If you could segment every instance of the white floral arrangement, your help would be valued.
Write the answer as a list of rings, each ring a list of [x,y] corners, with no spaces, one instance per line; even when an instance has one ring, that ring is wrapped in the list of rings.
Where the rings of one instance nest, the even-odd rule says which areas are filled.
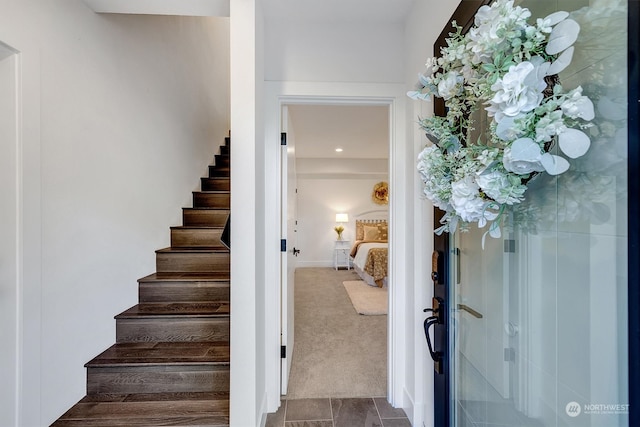
[[[594,105],[579,87],[565,92],[556,75],[570,65],[580,26],[567,12],[556,12],[530,25],[527,21],[532,15],[528,9],[514,5],[512,0],[497,0],[489,6],[481,6],[475,17],[474,25],[464,36],[460,26],[453,22],[456,32],[450,34],[440,57],[427,60],[425,73],[420,75],[417,90],[408,92],[410,98],[430,101],[432,95],[444,99],[447,109],[446,116],[421,119],[420,124],[433,144],[426,147],[418,157],[418,170],[424,183],[423,193],[438,207],[446,212],[436,233],[467,229],[470,223],[477,223],[480,228],[490,225],[486,234],[496,238],[501,236],[500,221],[505,208],[522,202],[529,181],[538,173],[562,174],[571,166],[566,158],[575,159],[584,155],[590,147],[590,138],[583,130],[589,127],[594,115]],[[483,104],[489,118],[488,132],[476,141],[469,140],[473,128],[472,113],[478,110]],[[557,146],[564,156],[551,153]]]

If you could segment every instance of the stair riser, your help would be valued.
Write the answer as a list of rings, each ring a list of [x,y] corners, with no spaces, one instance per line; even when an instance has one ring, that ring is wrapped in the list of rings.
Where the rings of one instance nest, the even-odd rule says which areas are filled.
[[[220,154],[226,155],[230,155],[230,146],[228,145],[223,145],[221,146],[220,147]]]
[[[200,273],[213,272],[226,272],[230,271],[230,258],[229,253],[156,253],[156,269],[158,273],[175,272],[196,272]]]
[[[201,191],[230,191],[230,180],[227,178],[219,178],[215,179],[209,178],[201,178]]]
[[[204,209],[185,209],[183,212],[183,224],[186,226],[211,226],[224,227],[224,226],[229,215],[229,211],[219,210],[221,211]]]
[[[176,282],[162,283],[157,282],[153,283],[139,283],[139,300],[141,303],[148,302],[182,302],[215,301],[230,301],[230,289],[228,284],[217,284],[213,285],[208,283],[194,282]]]
[[[229,341],[229,318],[193,319],[184,318],[180,319],[117,319],[116,330],[116,343],[131,342],[151,342],[155,341],[166,342],[223,341]]]
[[[228,155],[221,154],[219,155],[215,155],[215,166],[220,167],[229,167],[230,165],[230,156]]]
[[[230,193],[205,193],[197,192],[193,194],[193,206],[197,208],[200,207],[206,207],[228,209],[230,208]]]
[[[211,166],[210,164],[209,169],[209,177],[230,177],[230,170],[227,168],[220,168],[216,166]]]
[[[171,247],[177,248],[180,247],[210,247],[223,248],[224,246],[221,242],[222,229],[171,229]]]
[[[87,394],[110,393],[126,394],[133,393],[164,393],[229,391],[229,367],[191,366],[149,366],[147,367],[93,367],[87,368]]]

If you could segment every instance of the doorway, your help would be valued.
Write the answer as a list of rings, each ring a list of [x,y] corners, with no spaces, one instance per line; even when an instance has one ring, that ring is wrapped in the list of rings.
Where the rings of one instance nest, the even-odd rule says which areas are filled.
[[[414,350],[409,343],[413,342],[414,331],[404,313],[415,309],[406,294],[413,291],[409,283],[412,279],[413,269],[407,267],[413,260],[407,249],[414,240],[413,232],[408,231],[414,219],[408,217],[407,206],[413,202],[410,194],[414,178],[406,173],[406,164],[413,156],[413,149],[406,139],[406,88],[400,84],[368,84],[296,82],[265,82],[265,136],[264,155],[267,163],[278,167],[270,167],[264,183],[265,193],[265,264],[266,304],[268,316],[266,331],[269,349],[266,354],[267,386],[266,406],[271,413],[280,407],[281,387],[281,340],[282,334],[281,267],[281,216],[281,167],[281,113],[283,104],[336,104],[383,105],[389,107],[390,137],[390,193],[389,216],[392,226],[389,232],[389,243],[392,248],[389,274],[391,282],[397,285],[391,287],[389,294],[388,339],[388,383],[387,398],[394,407],[405,407],[413,405],[406,393],[407,381],[406,372],[412,368],[406,364],[408,354]],[[416,388],[421,387],[422,377],[417,377]],[[274,250],[274,242],[278,242],[278,251]]]
[[[282,106],[283,131],[287,132],[286,147],[282,149],[282,176],[283,212],[282,229],[287,241],[287,255],[283,254],[282,276],[283,280],[283,343],[286,347],[283,363],[282,393],[290,398],[331,397],[381,396],[387,396],[387,323],[385,315],[361,316],[353,307],[343,284],[362,280],[350,267],[348,254],[356,238],[356,221],[362,221],[361,213],[373,211],[387,222],[388,204],[377,205],[372,198],[372,190],[379,182],[389,182],[390,124],[389,106],[347,103],[315,104],[288,103]],[[337,238],[334,227],[340,225],[345,229],[342,239]],[[347,215],[346,223],[336,224],[336,215]],[[377,289],[374,299],[388,292],[388,288]],[[294,276],[299,281],[295,284],[297,309],[293,303]],[[336,263],[338,252],[345,258],[340,260],[340,272]],[[288,369],[294,359],[290,384]],[[297,274],[291,274],[292,262],[298,269]],[[294,327],[291,316],[295,311],[297,320]],[[293,328],[298,331],[299,336],[293,341]],[[292,180],[291,170],[297,171]]]

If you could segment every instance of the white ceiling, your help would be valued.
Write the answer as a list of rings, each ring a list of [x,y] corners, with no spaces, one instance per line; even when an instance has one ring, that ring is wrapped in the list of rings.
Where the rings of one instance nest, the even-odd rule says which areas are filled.
[[[290,119],[295,135],[295,149],[297,158],[349,158],[372,159],[387,159],[389,151],[389,106],[325,105],[288,105]],[[340,154],[334,150],[339,147],[344,149]]]

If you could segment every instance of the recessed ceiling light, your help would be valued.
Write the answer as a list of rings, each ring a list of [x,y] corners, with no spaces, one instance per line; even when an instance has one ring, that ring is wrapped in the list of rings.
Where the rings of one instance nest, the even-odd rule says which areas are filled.
[[[342,148],[341,148],[336,148],[335,151],[339,153],[344,151],[343,150]]]

